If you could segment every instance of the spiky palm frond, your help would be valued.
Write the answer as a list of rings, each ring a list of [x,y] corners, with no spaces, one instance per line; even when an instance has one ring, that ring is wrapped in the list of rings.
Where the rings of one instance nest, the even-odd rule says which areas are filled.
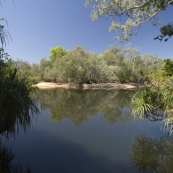
[[[153,111],[155,108],[151,103],[151,94],[148,90],[147,88],[146,90],[137,92],[137,94],[136,92],[132,98],[132,113],[134,116],[139,115],[141,116],[141,119],[144,119],[144,116]]]
[[[170,115],[166,117],[163,121],[164,124],[163,125],[164,130],[168,130],[170,134],[170,136],[173,132],[173,116],[171,113]]]

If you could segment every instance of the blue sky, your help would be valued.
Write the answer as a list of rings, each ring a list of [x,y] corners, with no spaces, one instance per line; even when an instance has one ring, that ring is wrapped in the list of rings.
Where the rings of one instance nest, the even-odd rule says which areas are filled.
[[[118,44],[114,38],[115,33],[110,33],[109,30],[111,19],[107,19],[103,18],[98,20],[97,22],[93,22],[90,17],[92,9],[84,7],[85,0],[14,0],[2,1],[1,12],[1,17],[5,18],[8,22],[7,30],[10,32],[12,39],[6,47],[6,51],[10,54],[13,59],[19,59],[33,63],[38,63],[43,58],[49,56],[50,48],[61,46],[67,50],[72,50],[77,45],[83,46],[87,50],[99,54],[107,49],[111,45],[115,44],[118,48],[124,45]],[[139,29],[137,37],[133,38],[132,42],[133,46],[139,49],[142,54],[146,54],[146,53],[159,55],[159,58],[169,58],[173,59],[173,38],[166,42],[167,43],[152,39],[159,34],[159,27],[154,27],[148,23],[143,26]],[[173,8],[169,8],[166,12],[162,12],[160,16],[165,24],[173,20]]]

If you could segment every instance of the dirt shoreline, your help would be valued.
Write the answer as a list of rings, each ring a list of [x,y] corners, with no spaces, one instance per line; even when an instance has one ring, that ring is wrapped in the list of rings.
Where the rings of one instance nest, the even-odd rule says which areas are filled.
[[[52,89],[57,88],[74,89],[135,89],[139,87],[137,84],[127,84],[111,83],[98,83],[88,84],[84,84],[80,85],[74,84],[69,85],[68,83],[61,83],[45,82],[41,82],[35,85],[36,86],[40,89]]]

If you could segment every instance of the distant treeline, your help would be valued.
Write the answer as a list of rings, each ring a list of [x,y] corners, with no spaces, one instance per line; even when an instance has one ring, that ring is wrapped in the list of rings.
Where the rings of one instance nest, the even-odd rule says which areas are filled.
[[[122,50],[114,45],[105,51],[98,55],[94,53],[85,51],[84,47],[76,46],[73,51],[64,50],[62,47],[58,46],[55,48],[51,48],[49,58],[45,58],[41,59],[40,63],[38,64],[25,62],[21,60],[15,61],[13,62],[19,71],[23,74],[27,76],[33,83],[37,83],[39,81],[53,81],[63,83],[70,83],[81,84],[86,83],[115,82],[126,83],[130,82],[139,83],[143,83],[149,80],[147,75],[151,72],[154,72],[160,69],[164,66],[164,61],[159,59],[157,55],[153,55],[147,54],[143,56],[140,53],[137,49],[131,47],[127,47]]]

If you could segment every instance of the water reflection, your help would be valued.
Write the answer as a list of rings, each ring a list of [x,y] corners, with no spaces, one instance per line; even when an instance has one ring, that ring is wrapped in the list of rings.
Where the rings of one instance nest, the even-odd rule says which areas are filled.
[[[14,135],[19,129],[19,127],[24,129],[26,132],[26,129],[30,126],[32,117],[37,114],[39,113],[37,106],[33,104],[34,105],[29,105],[25,106],[25,109],[18,108],[14,107],[6,109],[0,109],[0,133],[1,137],[2,135],[7,137],[12,134]]]
[[[12,151],[12,149],[7,147],[4,145],[3,144],[1,140],[0,141],[0,172],[3,173],[23,173],[21,166],[19,163],[14,163],[13,161],[15,157],[15,155]],[[28,166],[26,169],[27,170],[23,172],[27,173],[31,173],[32,172],[30,170]]]
[[[76,90],[54,89],[56,90],[42,90],[37,94],[37,98],[40,103],[42,109],[48,109],[52,120],[59,122],[64,119],[69,119],[76,125],[80,125],[80,124],[88,121],[88,118],[93,117],[100,113],[105,117],[110,124],[117,122],[123,122],[128,121],[133,119],[130,112],[128,108],[130,108],[131,104],[131,98],[134,92],[135,91],[109,90],[88,90],[84,91]]]
[[[78,172],[93,173],[97,172],[101,173],[110,172],[108,173],[123,172],[133,173],[140,172],[157,172],[164,170],[171,170],[171,161],[172,149],[167,144],[173,142],[171,138],[160,138],[158,143],[154,140],[143,135],[139,137],[131,144],[131,141],[138,130],[151,135],[160,134],[159,130],[160,122],[153,123],[141,122],[139,119],[134,122],[130,112],[131,102],[131,98],[134,91],[98,90],[73,90],[57,89],[55,90],[43,90],[37,93],[36,98],[40,105],[41,109],[47,111],[40,111],[42,115],[38,117],[37,121],[33,121],[31,131],[26,135],[17,135],[15,141],[9,138],[7,145],[1,141],[0,145],[0,161],[2,160],[6,163],[5,167],[10,170],[16,164],[15,161],[19,161],[16,173],[20,171],[20,167],[25,168],[27,163],[33,172],[52,173],[57,172],[61,172],[65,173],[70,172],[74,173]],[[19,126],[25,129],[30,126],[32,118],[31,114],[21,115],[23,114],[9,114],[1,112],[0,121],[0,136],[7,136],[15,133]],[[131,145],[133,145],[130,158],[129,157]],[[52,120],[59,122],[58,124],[50,120],[50,114]],[[132,163],[131,166],[133,169],[129,168],[131,158]],[[18,155],[15,158],[13,151]],[[1,155],[4,152],[7,156]],[[71,121],[61,121],[67,119]],[[116,123],[118,122],[128,122],[126,123]],[[9,146],[13,146],[12,151]],[[6,157],[11,159],[6,161]],[[167,140],[169,142],[163,142]]]
[[[17,104],[13,105],[9,108],[1,108],[0,111],[0,173],[21,173],[23,172],[21,167],[19,163],[14,163],[15,155],[12,151],[12,149],[4,145],[2,141],[7,140],[9,140],[9,138],[12,134],[14,137],[17,131],[18,133],[20,128],[21,129],[22,128],[26,133],[27,128],[31,125],[31,120],[33,116],[34,115],[39,113],[38,109],[35,103],[33,102],[30,103],[32,104],[28,104],[26,103],[21,109],[21,105],[16,107]],[[27,167],[25,172],[28,173],[30,173],[30,169]]]
[[[130,158],[133,164],[132,163],[132,168],[138,171],[138,172],[147,173],[172,173],[173,167],[173,138],[169,137],[162,137],[153,139],[146,136],[146,135],[142,135],[138,137],[137,136],[132,146]]]

